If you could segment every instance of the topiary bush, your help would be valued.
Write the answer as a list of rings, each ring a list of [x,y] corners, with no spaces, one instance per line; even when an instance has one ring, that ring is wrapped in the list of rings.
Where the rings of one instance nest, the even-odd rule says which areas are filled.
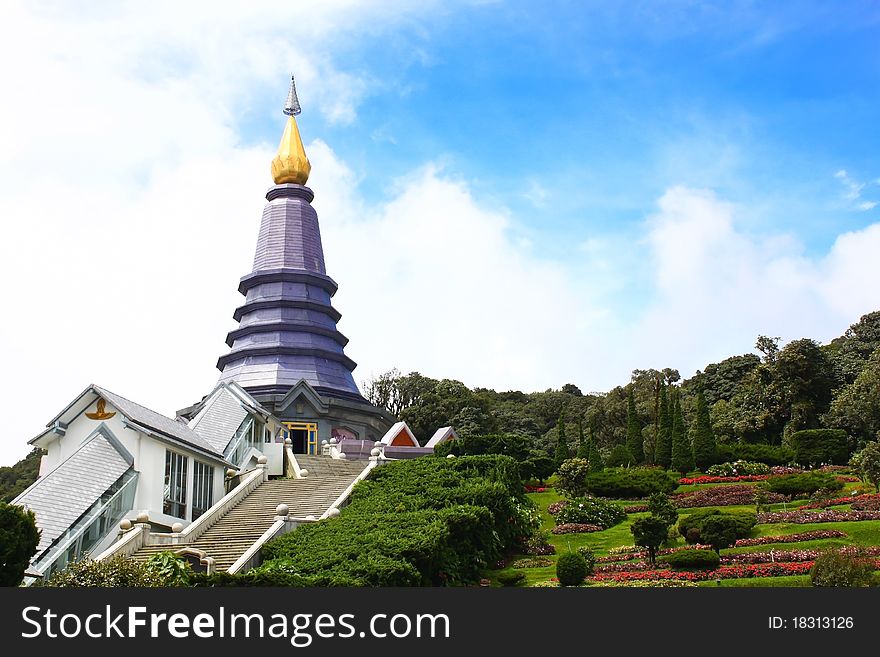
[[[691,544],[704,543],[701,533],[703,525],[707,518],[718,516],[732,519],[736,526],[736,538],[746,538],[757,523],[757,518],[755,513],[743,511],[722,511],[710,508],[697,510],[682,517],[678,523],[678,530],[680,535],[685,538],[686,542]]]
[[[570,500],[555,516],[555,525],[572,524],[591,524],[606,529],[620,523],[626,519],[626,513],[621,507],[613,503],[597,498],[587,497]]]
[[[847,441],[847,433],[841,429],[813,429],[794,432],[790,437],[790,442],[794,450],[794,462],[806,466],[814,466],[822,464],[832,464],[841,465],[846,464],[849,458],[849,451]]]
[[[738,537],[738,524],[737,520],[731,517],[726,517],[722,515],[714,515],[704,519],[700,527],[700,540],[714,549],[716,553],[720,553],[720,550],[734,546]]]
[[[678,487],[678,478],[675,474],[659,468],[607,468],[600,472],[590,473],[585,479],[584,485],[587,491],[595,496],[617,499],[624,499],[643,498],[657,492],[670,493]]]
[[[822,552],[816,559],[810,571],[810,577],[813,586],[822,587],[866,587],[875,584],[874,565],[873,560],[865,555],[863,551],[845,547],[842,551],[831,548]]]
[[[556,566],[556,576],[561,586],[577,586],[582,584],[588,573],[587,565],[583,556],[575,552],[568,552],[559,556]]]
[[[142,562],[122,557],[117,557],[113,559],[102,561],[94,561],[85,559],[71,563],[63,570],[55,572],[45,581],[40,585],[48,587],[158,587],[166,585],[160,574],[149,566],[147,562]]]
[[[506,587],[516,586],[525,581],[526,577],[524,573],[520,572],[506,572],[504,573],[500,573],[497,577],[498,582],[503,586]]]
[[[658,561],[666,564],[675,569],[716,569],[720,563],[720,558],[718,554],[712,550],[698,549],[690,549],[674,552],[660,557]]]
[[[819,472],[810,472],[797,474],[775,475],[768,478],[764,484],[770,492],[793,496],[808,496],[822,489],[828,489],[829,493],[841,490],[844,486],[843,482],[831,474]]]

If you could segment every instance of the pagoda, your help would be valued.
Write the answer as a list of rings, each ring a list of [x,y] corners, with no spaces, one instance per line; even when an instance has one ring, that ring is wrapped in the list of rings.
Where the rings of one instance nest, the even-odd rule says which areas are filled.
[[[263,211],[252,271],[240,279],[238,290],[246,300],[232,315],[240,325],[225,338],[230,350],[219,358],[220,383],[236,382],[269,411],[286,422],[297,452],[315,453],[320,440],[331,439],[370,442],[379,439],[395,421],[385,410],[370,405],[359,391],[352,374],[357,364],[343,352],[348,340],[336,327],[341,316],[330,301],[339,286],[326,272],[318,216],[311,204],[315,193],[306,185],[311,169],[295,118],[301,112],[293,77],[284,111],[288,118],[277,153],[270,165],[274,184],[266,194],[267,203]]]

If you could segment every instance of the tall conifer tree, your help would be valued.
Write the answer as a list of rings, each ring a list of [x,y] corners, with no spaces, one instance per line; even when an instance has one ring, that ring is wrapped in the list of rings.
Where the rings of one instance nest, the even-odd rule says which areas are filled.
[[[655,447],[655,463],[668,469],[672,461],[672,414],[670,409],[669,396],[667,392],[667,386],[663,384],[660,391],[659,412],[659,426],[657,439]]]
[[[563,462],[571,457],[568,447],[565,431],[565,420],[564,409],[560,414],[557,425],[557,444],[554,459],[555,466],[558,469]]]
[[[688,438],[681,407],[680,394],[675,390],[672,403],[673,407],[672,452],[672,469],[684,474],[692,470],[694,466],[692,449]]]
[[[588,441],[585,437],[582,415],[578,419],[578,448],[576,454],[577,458],[589,459],[589,446]]]
[[[629,388],[627,412],[627,430],[626,445],[637,464],[644,462],[643,438],[640,425],[636,411],[633,388],[632,383]]]
[[[703,391],[699,391],[696,400],[696,416],[690,432],[695,466],[703,471],[714,463],[716,455],[716,442],[712,428],[709,410]]]

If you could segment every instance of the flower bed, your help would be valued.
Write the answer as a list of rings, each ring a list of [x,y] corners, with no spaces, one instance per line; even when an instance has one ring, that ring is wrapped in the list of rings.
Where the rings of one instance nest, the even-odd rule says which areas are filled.
[[[680,493],[672,496],[673,503],[680,508],[689,508],[715,506],[749,505],[754,503],[755,491],[753,486],[732,484],[731,485]],[[765,493],[765,503],[772,503],[786,501],[786,497],[776,493]]]
[[[864,498],[854,501],[851,508],[858,511],[880,511],[880,495],[873,495],[871,496],[861,496]],[[869,498],[871,499],[864,499]]]
[[[681,580],[659,579],[660,580],[622,581],[620,582],[611,580],[607,580],[594,583],[595,586],[612,588],[627,587],[652,588],[668,588],[697,587],[698,585],[694,582]]]
[[[783,535],[738,539],[734,547],[747,547],[771,544],[804,542],[814,540],[846,537],[847,533],[837,530],[814,530],[816,531],[805,532]]]
[[[536,557],[531,558],[521,559],[515,561],[510,564],[511,567],[516,569],[546,567],[550,566],[554,563],[551,559]]]
[[[627,514],[634,513],[648,512],[648,504],[636,504],[632,505],[624,506],[624,510]]]
[[[791,563],[774,563],[735,565],[722,566],[715,570],[709,571],[676,571],[668,569],[658,570],[632,571],[612,573],[598,573],[589,578],[593,581],[606,581],[625,582],[655,580],[680,580],[693,582],[720,579],[736,579],[762,577],[771,577],[791,575],[803,575],[809,573],[814,561]]]
[[[597,525],[585,523],[565,523],[555,527],[550,531],[554,534],[588,533],[602,531],[603,528]]]
[[[845,511],[835,510],[813,511],[802,511],[798,510],[786,512],[771,512],[758,514],[757,519],[759,524],[789,523],[800,524],[835,522],[880,520],[880,511]]]
[[[609,550],[609,556],[599,557],[596,559],[597,563],[607,563],[625,561],[630,561],[647,557],[648,553],[642,549],[633,547],[627,552],[613,553]],[[657,556],[665,555],[684,550],[703,549],[712,549],[711,546],[698,544],[693,545],[681,546],[678,547],[663,549],[657,551]]]
[[[550,489],[542,486],[525,485],[525,491],[528,493],[541,493],[546,492]]]
[[[820,555],[820,550],[814,549],[807,549],[803,550],[773,550],[765,552],[744,553],[722,556],[721,560],[722,564],[753,564],[783,562],[794,562],[813,561]],[[873,546],[864,549],[865,555],[873,557],[880,557],[880,547]],[[843,553],[857,553],[855,548],[850,547],[839,550]]]
[[[798,508],[803,509],[821,509],[826,507],[853,503],[853,508],[857,510],[880,510],[879,508],[871,508],[871,502],[880,502],[880,494],[864,494],[862,495],[852,495],[812,502],[803,505]],[[868,503],[868,506],[864,508],[856,508],[855,503]]]
[[[724,476],[716,476],[704,475],[697,477],[684,477],[679,480],[679,484],[684,485],[701,484],[724,483],[759,482],[767,479],[770,475],[746,475]]]
[[[567,500],[560,500],[549,505],[547,510],[550,515],[555,515],[564,508],[567,504]]]
[[[771,474],[775,475],[794,474],[799,474],[805,472],[804,468],[789,466],[772,466],[771,469]]]

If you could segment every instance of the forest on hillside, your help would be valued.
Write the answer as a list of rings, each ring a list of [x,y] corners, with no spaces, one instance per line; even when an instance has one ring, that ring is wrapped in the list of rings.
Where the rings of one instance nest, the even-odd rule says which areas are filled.
[[[663,441],[663,424],[679,402],[685,433],[696,424],[700,399],[705,400],[715,441],[720,446],[764,445],[783,446],[796,431],[825,428],[845,430],[851,451],[876,438],[880,427],[880,310],[866,315],[826,345],[806,337],[782,345],[779,338],[758,336],[753,353],[735,355],[707,366],[684,380],[675,368],[634,370],[630,381],[603,394],[585,394],[571,382],[556,390],[529,393],[469,387],[456,380],[437,380],[415,372],[405,375],[393,369],[364,385],[366,398],[407,422],[419,440],[424,443],[437,427],[453,425],[461,437],[504,435],[526,437],[534,456],[555,454],[559,423],[573,446],[581,433],[586,435],[606,459],[618,445],[634,447],[634,434],[638,431],[643,462],[656,463],[658,438]],[[729,456],[731,451],[722,449],[720,454]]]

